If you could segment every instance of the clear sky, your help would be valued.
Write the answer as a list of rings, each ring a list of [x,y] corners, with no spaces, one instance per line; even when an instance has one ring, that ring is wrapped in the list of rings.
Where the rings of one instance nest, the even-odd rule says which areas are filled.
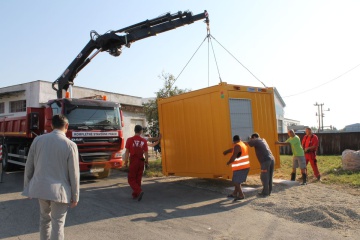
[[[346,125],[360,122],[359,106],[360,66],[339,78],[335,78],[360,64],[360,1],[356,0],[257,0],[199,0],[195,1],[185,0],[172,1],[166,0],[138,1],[105,0],[101,1],[88,0],[66,1],[31,0],[1,0],[0,5],[0,27],[1,31],[0,60],[0,87],[38,80],[54,81],[67,67],[89,40],[89,31],[94,30],[101,34],[109,30],[116,30],[165,13],[189,10],[196,14],[208,10],[210,17],[211,34],[261,80],[268,86],[275,86],[286,101],[285,117],[300,120],[303,125],[317,126],[315,102],[324,103],[324,108],[331,110],[325,113],[324,124],[342,128]],[[128,49],[124,47],[122,56],[115,58],[106,53],[99,54],[75,79],[75,85],[143,97],[152,97],[162,84],[158,77],[163,71],[177,76],[206,35],[206,25],[200,21],[135,43]],[[176,83],[177,87],[195,90],[208,86],[207,43],[206,41]],[[213,42],[222,80],[232,84],[260,86],[262,85],[214,41]],[[210,85],[218,84],[219,80],[214,59],[210,58]],[[290,97],[285,97],[311,89],[326,82],[330,82],[306,93]]]

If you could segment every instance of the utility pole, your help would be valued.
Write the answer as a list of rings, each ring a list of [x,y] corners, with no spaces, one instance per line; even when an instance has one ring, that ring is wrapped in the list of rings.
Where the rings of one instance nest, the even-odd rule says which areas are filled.
[[[322,133],[324,131],[323,126],[324,128],[323,121],[323,116],[324,118],[323,109],[323,105],[325,104],[320,104],[321,118],[321,125]]]
[[[323,132],[324,124],[323,126],[323,121],[324,115],[325,117],[324,111],[330,111],[330,108],[326,109],[328,110],[323,110],[322,106],[321,105],[321,110],[322,118],[321,116],[322,122],[322,130]]]
[[[318,107],[318,111],[316,115],[318,116],[318,122],[319,124],[318,129],[318,133],[320,132],[320,128],[322,132],[324,129],[323,119],[325,115],[324,116],[324,111],[330,111],[330,108],[326,109],[328,110],[323,110],[324,103],[322,103],[318,104],[317,102],[313,105]]]
[[[318,104],[317,102],[313,105],[318,107],[317,117],[318,115],[318,134],[320,131],[321,127],[322,123],[321,125],[322,119],[322,110],[320,112],[320,108],[321,106],[321,110],[323,105],[325,104],[321,103],[323,104]]]

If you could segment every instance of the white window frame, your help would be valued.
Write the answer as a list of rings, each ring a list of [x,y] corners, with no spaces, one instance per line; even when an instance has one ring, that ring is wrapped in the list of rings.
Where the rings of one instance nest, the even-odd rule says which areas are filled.
[[[248,141],[248,137],[254,132],[253,121],[253,117],[252,104],[251,99],[235,98],[229,98],[230,121],[231,127],[232,136],[237,135],[239,135],[242,141]]]

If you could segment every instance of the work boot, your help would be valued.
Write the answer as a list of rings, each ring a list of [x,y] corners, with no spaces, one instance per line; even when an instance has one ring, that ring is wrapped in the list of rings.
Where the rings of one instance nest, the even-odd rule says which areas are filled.
[[[291,173],[291,181],[295,181],[296,177],[296,173]]]
[[[321,176],[319,174],[317,177],[318,182],[319,181],[321,181]]]
[[[307,185],[307,174],[305,173],[302,174],[303,179],[303,183],[300,185]]]

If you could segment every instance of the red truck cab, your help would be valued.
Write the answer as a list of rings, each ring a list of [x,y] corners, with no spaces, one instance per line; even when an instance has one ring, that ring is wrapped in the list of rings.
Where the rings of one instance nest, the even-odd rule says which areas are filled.
[[[122,168],[122,151],[124,147],[124,141],[122,128],[123,126],[122,116],[119,103],[101,100],[85,99],[63,98],[63,99],[50,100],[45,108],[27,108],[27,113],[25,117],[7,118],[0,120],[0,131],[1,135],[0,144],[3,150],[2,156],[3,160],[3,167],[6,171],[11,165],[18,165],[25,166],[28,151],[33,140],[36,136],[51,132],[51,120],[54,115],[59,114],[63,114],[69,119],[69,127],[66,136],[78,145],[79,152],[80,174],[96,174],[101,178],[109,176],[111,168]]]

